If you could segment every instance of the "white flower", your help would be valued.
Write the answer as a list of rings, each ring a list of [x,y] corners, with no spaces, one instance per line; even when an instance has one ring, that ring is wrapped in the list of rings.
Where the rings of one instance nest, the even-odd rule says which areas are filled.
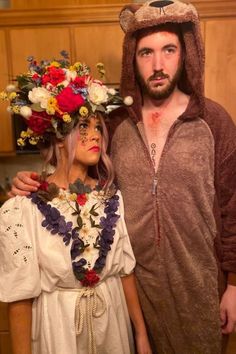
[[[130,96],[126,96],[124,99],[124,104],[128,106],[132,105],[133,103],[133,98]]]
[[[16,90],[16,86],[13,84],[9,84],[8,86],[7,84],[6,91],[10,93],[11,92],[17,91]]]
[[[29,100],[33,103],[39,103],[42,108],[46,109],[47,107],[47,102],[48,100],[51,96],[49,91],[43,87],[35,87],[31,90],[33,91],[29,91],[28,96]]]
[[[106,86],[99,84],[101,83],[92,82],[88,88],[88,95],[89,99],[93,104],[98,105],[107,102],[108,98],[107,91],[108,91]]]
[[[6,112],[12,113],[12,107],[10,106],[8,106],[6,110],[8,111]]]
[[[20,109],[20,115],[27,119],[28,118],[32,115],[32,111],[30,107],[26,106],[22,106]]]
[[[116,94],[116,90],[113,88],[109,88],[108,91],[109,94],[113,96]]]
[[[77,75],[77,72],[74,70],[65,69],[66,76],[66,80],[69,81],[67,82],[74,81]]]

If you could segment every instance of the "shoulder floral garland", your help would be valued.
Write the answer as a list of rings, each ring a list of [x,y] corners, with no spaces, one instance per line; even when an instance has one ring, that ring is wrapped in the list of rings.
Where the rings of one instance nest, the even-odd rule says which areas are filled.
[[[86,258],[82,258],[78,261],[75,261],[76,257],[81,255],[87,246],[79,236],[80,231],[83,226],[83,221],[81,215],[81,207],[86,203],[88,194],[92,192],[92,190],[89,186],[83,185],[81,181],[77,180],[74,184],[70,184],[69,188],[70,192],[76,200],[73,215],[77,215],[77,226],[73,227],[73,222],[67,222],[64,217],[57,208],[56,208],[47,203],[59,195],[59,188],[53,183],[49,184],[46,182],[42,182],[38,192],[32,193],[29,197],[37,206],[40,211],[45,217],[42,223],[42,226],[49,230],[52,235],[57,234],[62,237],[64,244],[68,246],[72,239],[70,254],[71,252],[72,266],[75,277],[80,281],[83,286],[90,287],[96,285],[100,279],[99,275],[105,266],[107,254],[110,250],[114,239],[116,222],[119,218],[119,214],[116,214],[119,204],[119,196],[113,193],[104,197],[104,210],[105,216],[100,218],[99,224],[95,223],[93,216],[99,216],[96,212],[96,204],[93,205],[89,211],[90,215],[89,219],[92,227],[98,228],[98,235],[93,247],[99,249],[99,254],[92,269],[89,269]],[[97,186],[96,190],[101,192],[101,187]]]

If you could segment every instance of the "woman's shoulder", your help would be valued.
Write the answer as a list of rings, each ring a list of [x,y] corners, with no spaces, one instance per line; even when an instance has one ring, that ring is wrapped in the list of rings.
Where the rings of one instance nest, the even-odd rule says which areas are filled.
[[[17,196],[10,198],[1,206],[0,211],[0,215],[1,221],[9,217],[13,217],[13,220],[18,217],[16,216],[20,214],[24,216],[27,210],[31,211],[33,207],[31,201],[28,197],[24,196]]]

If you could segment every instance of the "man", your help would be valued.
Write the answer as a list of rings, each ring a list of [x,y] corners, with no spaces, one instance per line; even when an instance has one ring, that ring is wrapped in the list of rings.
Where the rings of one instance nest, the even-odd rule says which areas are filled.
[[[124,197],[126,222],[137,262],[136,273],[140,298],[154,353],[181,354],[221,354],[222,344],[222,335],[232,332],[236,325],[236,194],[235,190],[236,174],[236,128],[225,110],[217,104],[205,98],[203,92],[203,68],[204,58],[197,12],[192,5],[174,1],[150,1],[142,5],[133,5],[123,8],[120,17],[121,25],[126,34],[124,38],[121,95],[133,97],[133,103],[130,107],[118,109],[111,114],[110,124],[111,136],[111,154],[115,168],[118,185]],[[18,188],[24,189],[29,177],[21,173],[16,181]]]

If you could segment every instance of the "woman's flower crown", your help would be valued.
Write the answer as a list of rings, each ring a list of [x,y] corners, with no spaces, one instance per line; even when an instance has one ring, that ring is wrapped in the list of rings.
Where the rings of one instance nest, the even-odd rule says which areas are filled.
[[[100,81],[93,78],[87,65],[80,62],[70,65],[68,54],[65,50],[61,52],[62,59],[50,61],[44,59],[39,63],[32,57],[28,57],[29,67],[29,71],[16,77],[17,85],[8,85],[5,91],[0,94],[0,98],[10,102],[8,109],[11,113],[20,115],[25,118],[28,127],[26,131],[21,131],[21,136],[17,141],[18,145],[24,146],[26,139],[35,146],[38,142],[48,140],[53,133],[58,138],[62,138],[70,132],[77,123],[80,117],[85,117],[97,112],[107,112],[108,106],[121,103],[122,101],[115,89],[109,88]],[[98,63],[97,68],[100,75],[104,75],[105,71],[102,63]]]

